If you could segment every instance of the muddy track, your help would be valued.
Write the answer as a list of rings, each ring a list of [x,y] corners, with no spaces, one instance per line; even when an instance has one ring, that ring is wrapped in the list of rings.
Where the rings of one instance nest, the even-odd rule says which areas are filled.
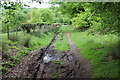
[[[52,46],[53,41],[55,41],[55,36],[52,40],[50,44],[52,44],[50,45],[49,45],[40,49],[37,51],[35,52],[37,53],[32,53],[24,57],[20,63],[21,64],[16,65],[16,67],[15,67],[8,73],[4,75],[3,74],[3,78],[30,78],[34,79],[39,78],[65,78],[63,79],[72,78],[89,78],[90,76],[88,71],[89,69],[88,61],[84,60],[78,53],[79,53],[79,49],[77,49],[70,39],[70,33],[66,33],[66,36],[68,40],[68,44],[70,48],[70,50],[69,51],[61,52],[57,50],[55,50],[53,46]]]
[[[70,49],[69,54],[73,54],[74,55],[74,59],[75,57],[79,62],[80,65],[81,63],[80,68],[81,66],[81,71],[80,72],[84,73],[84,75],[82,74],[84,77],[82,78],[90,78],[91,75],[90,70],[90,66],[89,61],[83,58],[80,54],[80,49],[75,46],[75,45],[71,40],[70,36],[70,32],[69,32],[65,34],[67,35],[66,36],[68,41],[68,45]]]

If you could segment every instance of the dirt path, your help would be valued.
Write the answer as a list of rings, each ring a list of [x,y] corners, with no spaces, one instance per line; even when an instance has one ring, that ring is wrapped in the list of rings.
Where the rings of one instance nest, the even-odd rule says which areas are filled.
[[[74,54],[75,58],[78,59],[78,60],[81,65],[82,70],[84,75],[82,75],[86,78],[90,77],[91,76],[90,73],[91,75],[90,70],[90,66],[89,61],[83,58],[80,54],[80,49],[76,48],[75,44],[71,41],[70,36],[70,32],[67,32],[66,35],[68,43],[68,45],[70,49],[69,55],[70,54]]]
[[[53,37],[53,38],[48,46],[42,48],[37,51],[35,52],[37,53],[31,53],[23,58],[20,63],[21,64],[16,65],[12,70],[11,68],[11,71],[3,75],[3,78],[21,78],[21,79],[22,80],[22,78],[29,78],[33,79],[33,80],[37,78],[65,78],[63,79],[72,78],[89,78],[90,76],[88,71],[89,69],[88,61],[84,60],[80,55],[79,57],[79,49],[77,49],[70,39],[70,33],[67,33],[68,44],[70,48],[70,51],[61,52],[57,50],[52,47],[52,43],[55,41],[55,37]],[[48,47],[49,45],[49,49]]]
[[[73,42],[71,41],[70,36],[70,32],[69,32],[65,34],[67,35],[66,36],[68,41],[68,46],[69,46],[71,51],[75,49],[76,49],[76,48]]]

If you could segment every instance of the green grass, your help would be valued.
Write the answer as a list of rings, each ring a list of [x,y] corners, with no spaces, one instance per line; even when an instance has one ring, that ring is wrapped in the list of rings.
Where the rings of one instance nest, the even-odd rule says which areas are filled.
[[[66,35],[65,33],[73,30],[73,27],[69,26],[61,26],[59,30],[60,33],[59,33],[57,37],[57,41],[54,43],[55,49],[62,51],[67,51],[69,49],[67,40]],[[63,38],[61,38],[62,33],[63,35],[64,33],[63,40],[59,40]]]
[[[48,44],[52,38],[52,33],[48,34],[50,35],[45,35],[44,33],[44,36],[40,38],[41,37],[36,37],[29,34],[27,34],[23,32],[19,32],[18,35],[18,42],[19,44],[23,44],[28,37],[30,37],[29,46],[30,47],[34,49],[34,48],[38,48],[39,45],[39,49],[40,48]],[[2,38],[2,41],[7,41],[7,34],[5,33],[6,34],[1,34]],[[15,34],[13,33],[9,34],[11,35]],[[15,43],[14,41],[13,43]]]
[[[55,49],[62,51],[64,51],[68,50],[68,45],[66,37],[66,35],[64,33],[63,40],[60,40],[61,38],[62,33],[61,33],[59,34],[58,34],[56,42],[54,43]]]
[[[52,33],[47,34],[49,35],[44,35],[43,37],[39,38],[40,37],[31,36],[30,45],[32,47],[40,48],[45,46],[49,44],[52,38]]]
[[[60,34],[58,34],[56,41],[56,42],[52,44],[56,47],[54,48],[57,49],[61,51],[65,51],[68,50],[68,45],[65,33],[64,35],[64,39],[60,41],[62,33],[66,32],[71,31],[71,37],[72,41],[76,44],[76,47],[80,48],[80,53],[84,58],[89,60],[90,61],[92,76],[94,78],[102,78],[100,77],[107,78],[105,77],[113,78],[118,77],[118,60],[114,59],[119,55],[117,51],[118,37],[114,35],[88,35],[87,32],[78,32],[72,31],[72,27],[66,27],[62,26],[60,30]],[[48,45],[53,37],[54,32],[49,33],[48,35],[44,34],[40,37],[36,37],[32,35],[28,34],[24,34],[23,32],[19,32],[18,39],[18,41],[16,42],[8,41],[7,38],[7,34],[1,34],[0,36],[4,36],[2,37],[2,41],[4,41],[7,43],[3,46],[9,45],[14,47],[10,47],[13,48],[14,48],[18,50],[20,49],[16,46],[18,45],[22,45],[25,42],[29,42],[28,47],[24,47],[24,48],[19,54],[18,52],[16,57],[11,57],[11,60],[15,60],[15,59],[24,57],[26,53],[26,51],[37,49],[41,49],[40,48],[45,46]],[[10,51],[6,48],[11,48],[8,46],[3,49],[9,52]],[[28,39],[29,38],[31,39]]]
[[[85,32],[72,32],[71,34],[71,38],[74,43],[75,43],[78,48],[80,48],[80,54],[85,58],[89,60],[92,68],[91,67],[92,74],[93,72],[92,77],[95,78],[99,78],[104,77],[104,78],[108,77],[111,78],[118,77],[118,60],[116,60],[115,61],[114,56],[118,54],[116,51],[117,46],[118,42],[118,37],[114,35],[97,35],[91,36],[93,35],[87,35],[87,33]]]
[[[73,30],[74,28],[71,26],[61,26],[59,30],[61,32],[68,32]]]
[[[44,33],[42,37],[38,37],[28,34],[21,32],[19,32],[18,35],[18,41],[19,39],[18,43],[21,44],[23,44],[28,37],[30,37],[29,46],[29,47],[33,49],[37,49],[45,46],[49,44],[53,37],[54,32],[53,34],[52,32],[47,35],[45,34]],[[59,33],[56,39],[56,42],[52,44],[54,45],[56,49],[63,50],[67,50],[68,49],[66,36],[65,34],[63,40],[59,40],[61,39],[62,32],[60,32],[60,35]],[[5,33],[6,34],[1,34],[2,38],[2,41],[7,41],[7,34]],[[11,35],[15,34],[13,33],[9,34]]]

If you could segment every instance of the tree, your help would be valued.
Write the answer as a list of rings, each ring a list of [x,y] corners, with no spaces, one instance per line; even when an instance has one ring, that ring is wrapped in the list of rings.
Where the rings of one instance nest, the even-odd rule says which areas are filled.
[[[42,22],[47,23],[53,23],[53,20],[54,16],[51,10],[47,8],[45,9],[40,9],[34,8],[30,11],[32,12],[32,17],[30,21],[32,23],[44,23]]]
[[[20,10],[16,12],[13,19],[12,23],[16,28],[16,38],[18,34],[18,28],[20,27],[21,23],[22,23],[27,20],[26,19],[24,12],[23,14]]]
[[[2,13],[3,17],[2,23],[4,25],[2,26],[4,30],[5,28],[7,30],[8,40],[9,38],[9,33],[10,29],[14,24],[13,23],[14,17],[18,9],[19,10],[22,6],[21,2],[4,2],[2,5],[3,9],[3,15]]]
[[[65,23],[69,24],[70,23],[70,19],[66,14],[62,14],[62,13],[59,9],[59,7],[55,7],[53,6],[49,8],[52,10],[52,11],[54,15],[54,23]]]
[[[74,2],[70,2],[72,3],[68,2],[64,3],[65,2],[63,2],[59,3],[60,7],[58,8],[60,8],[62,13],[67,14],[70,18],[72,22],[72,25],[76,27],[78,27],[82,29],[87,28],[88,31],[89,29],[89,32],[98,33],[98,32],[103,34],[104,33],[108,34],[113,33],[119,34],[120,32],[120,26],[119,28],[120,22],[119,23],[120,14],[119,16],[120,11],[119,6],[120,8],[120,3],[118,2],[111,2],[113,3],[109,2],[83,2],[85,3],[81,2],[78,3]]]

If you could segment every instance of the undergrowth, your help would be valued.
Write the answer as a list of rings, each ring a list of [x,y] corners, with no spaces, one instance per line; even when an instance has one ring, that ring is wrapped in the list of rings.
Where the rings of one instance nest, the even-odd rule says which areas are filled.
[[[9,71],[9,68],[11,68],[20,62],[21,59],[25,56],[31,52],[29,51],[37,50],[35,49],[40,49],[42,47],[46,46],[50,41],[52,37],[51,38],[52,34],[51,32],[49,35],[43,35],[43,37],[41,38],[33,36],[29,34],[23,32],[19,32],[17,38],[16,37],[15,33],[10,33],[10,38],[8,41],[7,36],[6,34],[1,34],[2,38],[2,43],[0,45],[3,45],[1,46],[2,52],[1,51],[2,55],[3,62],[1,63],[2,65],[0,68],[2,70],[3,74]]]
[[[1,34],[2,38],[2,43],[0,45],[2,45],[1,50],[2,48],[2,56],[3,60],[2,64],[1,62],[2,66],[0,66],[1,70],[2,70],[3,74],[9,71],[9,68],[11,68],[20,62],[21,59],[25,56],[30,53],[30,51],[39,49],[43,47],[48,45],[52,39],[54,34],[54,32],[51,32],[47,34],[42,34],[39,38],[39,36],[37,37],[33,35],[25,33],[21,31],[21,32],[18,33],[17,38],[16,35],[13,31],[13,33],[10,33],[10,38],[8,41],[7,36],[6,32],[5,34]],[[62,50],[66,50],[68,49],[67,44],[67,42],[65,37],[65,35],[63,40],[60,40],[61,38],[62,33],[60,33],[57,37],[57,39],[55,43],[53,44],[55,47],[55,49],[58,49],[64,51]]]

